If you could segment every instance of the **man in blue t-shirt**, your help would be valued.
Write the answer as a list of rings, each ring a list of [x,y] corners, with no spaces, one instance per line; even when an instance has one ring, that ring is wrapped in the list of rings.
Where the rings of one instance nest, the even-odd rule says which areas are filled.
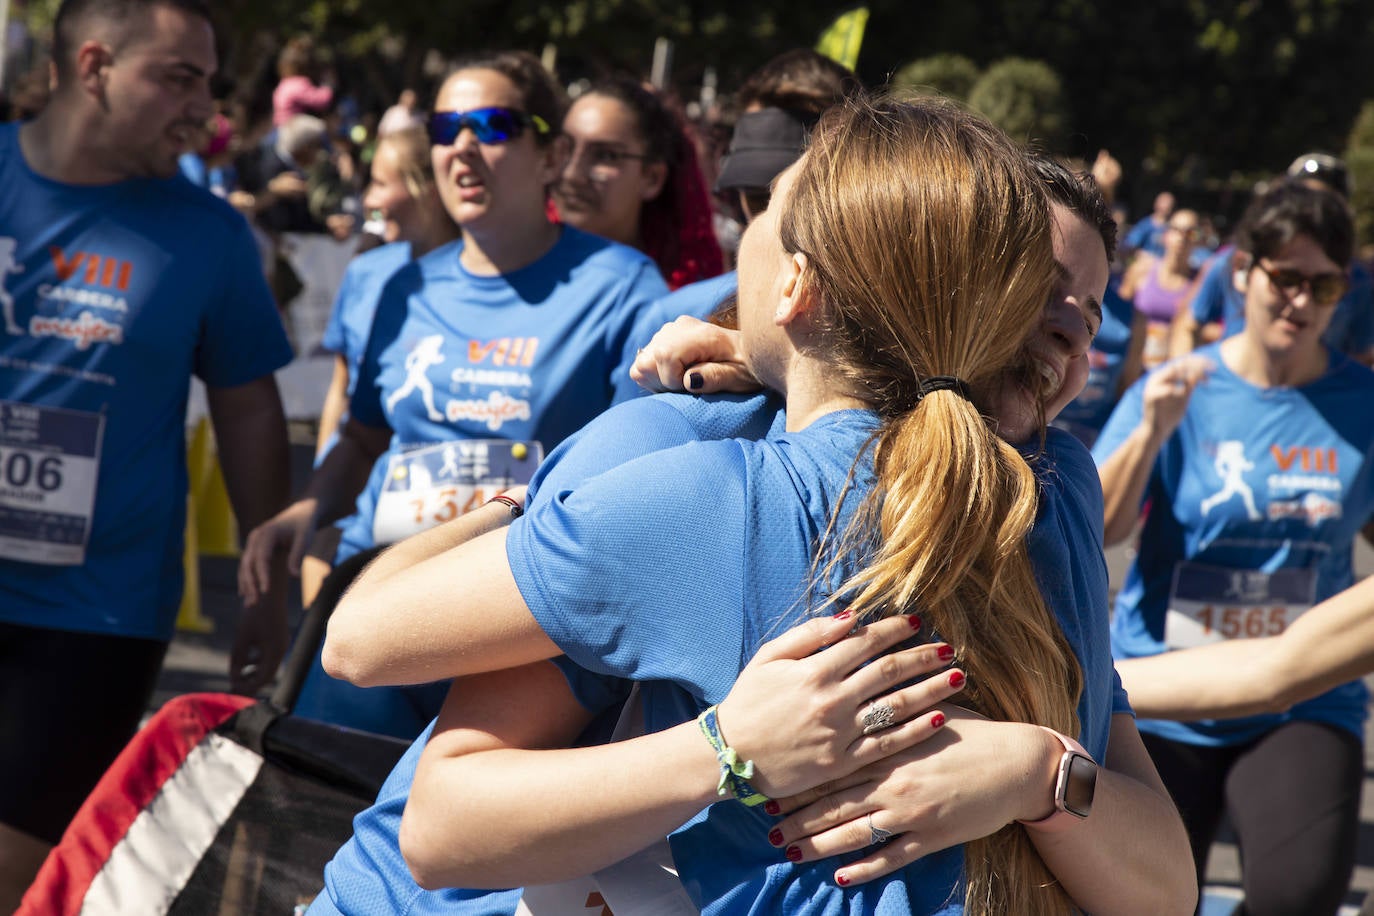
[[[1151,214],[1131,227],[1122,241],[1123,254],[1129,256],[1140,250],[1158,257],[1163,255],[1163,237],[1166,230],[1168,221],[1175,207],[1175,197],[1170,191],[1162,191],[1155,197]]]
[[[66,0],[56,15],[53,51],[55,86],[48,107],[32,122],[0,127],[0,505],[0,882],[0,911],[12,912],[46,852],[135,728],[151,696],[180,602],[186,490],[185,431],[187,396],[192,375],[204,381],[230,496],[244,531],[275,512],[288,496],[288,449],[283,411],[272,373],[292,357],[247,225],[229,205],[178,177],[177,163],[212,113],[207,81],[217,66],[214,31],[203,0]],[[286,644],[285,594],[275,594],[246,609],[231,658],[231,686],[250,693],[270,680]]]

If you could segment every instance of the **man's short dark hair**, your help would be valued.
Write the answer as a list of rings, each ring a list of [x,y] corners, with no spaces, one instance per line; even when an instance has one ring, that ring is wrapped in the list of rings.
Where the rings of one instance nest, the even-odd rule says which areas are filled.
[[[80,31],[93,20],[100,19],[112,24],[121,37],[127,28],[156,8],[161,7],[174,8],[214,23],[209,5],[203,0],[64,0],[55,17],[53,31],[52,56],[60,78],[70,76],[73,71],[76,49],[91,36]]]
[[[1117,223],[1094,178],[1087,173],[1076,173],[1056,160],[1040,154],[1032,154],[1031,159],[1033,166],[1044,183],[1050,200],[1063,206],[1095,227],[1101,235],[1109,262],[1114,258],[1117,241]]]

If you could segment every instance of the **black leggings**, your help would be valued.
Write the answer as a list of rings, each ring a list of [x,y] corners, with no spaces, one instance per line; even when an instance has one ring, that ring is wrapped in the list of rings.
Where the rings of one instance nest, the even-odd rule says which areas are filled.
[[[1347,893],[1355,859],[1363,769],[1362,743],[1346,729],[1314,722],[1295,721],[1283,724],[1251,743],[1221,748],[1184,744],[1147,734],[1141,735],[1160,775],[1180,809],[1191,843],[1200,889],[1204,882],[1208,854],[1224,810],[1236,834],[1241,858],[1245,903],[1241,913],[1257,916],[1321,916],[1335,913]]]

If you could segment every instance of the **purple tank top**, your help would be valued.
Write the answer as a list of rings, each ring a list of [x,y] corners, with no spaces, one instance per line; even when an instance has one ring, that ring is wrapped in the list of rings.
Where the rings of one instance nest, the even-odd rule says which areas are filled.
[[[1151,322],[1168,322],[1172,320],[1181,301],[1188,289],[1187,284],[1176,290],[1166,290],[1159,284],[1158,275],[1161,265],[1156,263],[1150,270],[1138,289],[1134,298],[1134,305],[1137,311],[1141,313]]]

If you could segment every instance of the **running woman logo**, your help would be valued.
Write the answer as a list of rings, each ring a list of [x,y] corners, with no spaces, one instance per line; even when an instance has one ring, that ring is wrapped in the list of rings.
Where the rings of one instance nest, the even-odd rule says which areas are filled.
[[[6,287],[5,279],[8,275],[22,273],[24,269],[23,265],[19,264],[16,257],[17,243],[14,238],[0,237],[0,309],[3,313],[6,332],[11,335],[20,336],[24,335],[24,329],[16,322],[14,298]]]
[[[435,406],[433,386],[428,377],[428,370],[445,362],[442,350],[444,339],[441,335],[431,335],[421,339],[412,349],[405,359],[404,364],[407,376],[403,385],[386,399],[387,412],[393,415],[399,402],[413,392],[418,390],[430,421],[441,422],[446,418]]]
[[[1256,466],[1245,457],[1243,441],[1230,440],[1218,443],[1214,466],[1217,475],[1222,478],[1222,490],[1203,500],[1200,507],[1203,515],[1207,515],[1211,510],[1238,495],[1242,498],[1248,516],[1251,521],[1259,521],[1262,517],[1256,506],[1252,489],[1244,480],[1244,474]]]

